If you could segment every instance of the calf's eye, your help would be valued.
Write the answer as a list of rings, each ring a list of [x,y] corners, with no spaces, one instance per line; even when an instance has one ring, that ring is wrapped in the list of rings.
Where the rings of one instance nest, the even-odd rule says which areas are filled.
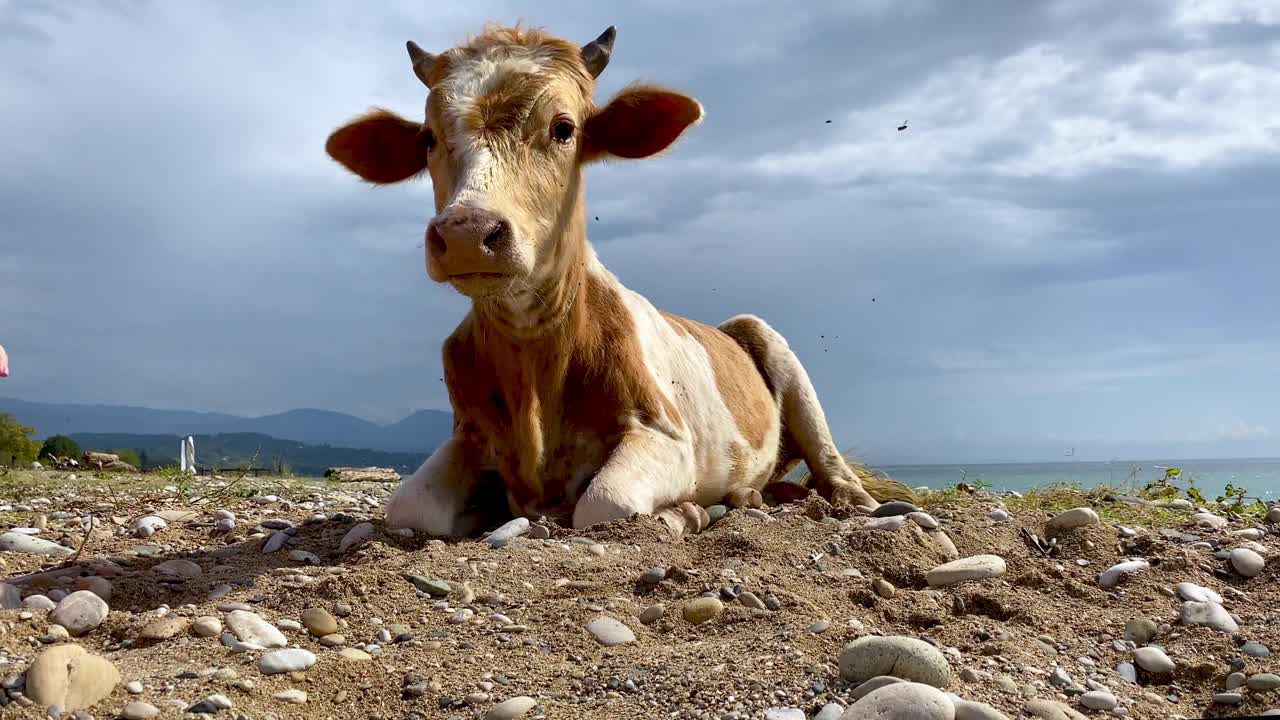
[[[562,117],[556,119],[552,124],[550,130],[552,139],[559,143],[567,143],[572,140],[576,128],[572,120]]]
[[[429,128],[422,128],[419,133],[418,142],[421,147],[429,152],[435,148],[437,141],[433,131]]]

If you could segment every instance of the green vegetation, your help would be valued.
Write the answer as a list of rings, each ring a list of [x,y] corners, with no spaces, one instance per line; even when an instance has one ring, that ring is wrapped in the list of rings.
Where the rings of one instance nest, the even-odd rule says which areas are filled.
[[[41,443],[30,436],[36,432],[35,428],[20,424],[13,415],[6,413],[0,413],[0,465],[26,466],[35,461],[41,447]]]
[[[79,459],[82,454],[82,450],[76,442],[66,435],[53,435],[45,439],[37,457],[41,460],[55,456],[59,457]]]

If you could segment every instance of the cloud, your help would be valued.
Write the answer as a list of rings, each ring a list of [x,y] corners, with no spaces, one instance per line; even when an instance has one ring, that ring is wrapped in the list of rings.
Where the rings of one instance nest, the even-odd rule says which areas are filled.
[[[542,5],[499,0],[468,6],[396,1],[370,10],[332,1],[247,8],[211,2],[57,3],[28,0],[0,5],[0,95],[10,100],[0,141],[0,338],[21,370],[0,391],[29,399],[127,403],[253,413],[322,406],[389,421],[418,408],[448,406],[439,378],[440,343],[466,311],[466,301],[425,278],[421,242],[431,203],[428,183],[370,189],[322,153],[330,129],[373,104],[420,114],[424,90],[409,71],[404,40],[443,49],[490,19],[528,21],[582,42],[616,23],[620,39],[597,93],[602,100],[634,78],[661,82],[695,94],[707,107],[707,120],[663,158],[595,166],[587,172],[589,234],[610,269],[661,307],[711,323],[744,311],[762,315],[784,332],[814,378],[841,443],[872,451],[876,460],[1024,456],[1093,432],[1119,443],[1236,427],[1277,427],[1279,412],[1256,389],[1277,383],[1280,292],[1270,276],[1278,262],[1273,189],[1280,180],[1280,137],[1268,99],[1277,95],[1275,9],[1267,2],[997,3],[983,12],[931,0],[824,0],[791,9],[758,0]],[[1245,432],[1211,441],[1235,448],[1269,439]]]

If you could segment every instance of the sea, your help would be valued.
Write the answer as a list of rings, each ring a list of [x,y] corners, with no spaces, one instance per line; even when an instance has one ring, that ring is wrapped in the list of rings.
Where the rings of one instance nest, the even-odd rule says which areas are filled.
[[[1205,496],[1211,499],[1224,491],[1227,484],[1246,488],[1247,496],[1268,499],[1280,498],[1280,458],[1245,459],[1120,460],[1103,462],[1090,461],[1037,463],[895,465],[873,466],[910,487],[944,488],[963,481],[973,484],[979,480],[989,484],[992,491],[1022,491],[1051,484],[1066,483],[1086,489],[1100,485],[1137,490],[1165,476],[1167,468],[1178,468],[1181,472],[1176,485],[1184,489],[1192,484]]]

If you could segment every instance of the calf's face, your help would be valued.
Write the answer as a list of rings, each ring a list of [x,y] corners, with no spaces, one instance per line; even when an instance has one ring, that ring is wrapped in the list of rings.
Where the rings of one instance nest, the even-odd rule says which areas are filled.
[[[630,85],[600,109],[593,102],[594,81],[607,63],[612,46],[613,28],[582,48],[536,31],[500,28],[488,30],[468,44],[434,56],[408,43],[414,71],[430,91],[422,121],[413,121],[383,109],[375,109],[332,132],[325,147],[329,155],[359,177],[376,184],[391,184],[429,173],[434,189],[435,213],[426,226],[426,263],[428,276],[474,298],[494,296],[519,287],[540,286],[564,274],[574,259],[572,223],[581,222],[581,167],[602,158],[644,158],[663,151],[704,115],[700,103],[685,94],[650,85]]]

